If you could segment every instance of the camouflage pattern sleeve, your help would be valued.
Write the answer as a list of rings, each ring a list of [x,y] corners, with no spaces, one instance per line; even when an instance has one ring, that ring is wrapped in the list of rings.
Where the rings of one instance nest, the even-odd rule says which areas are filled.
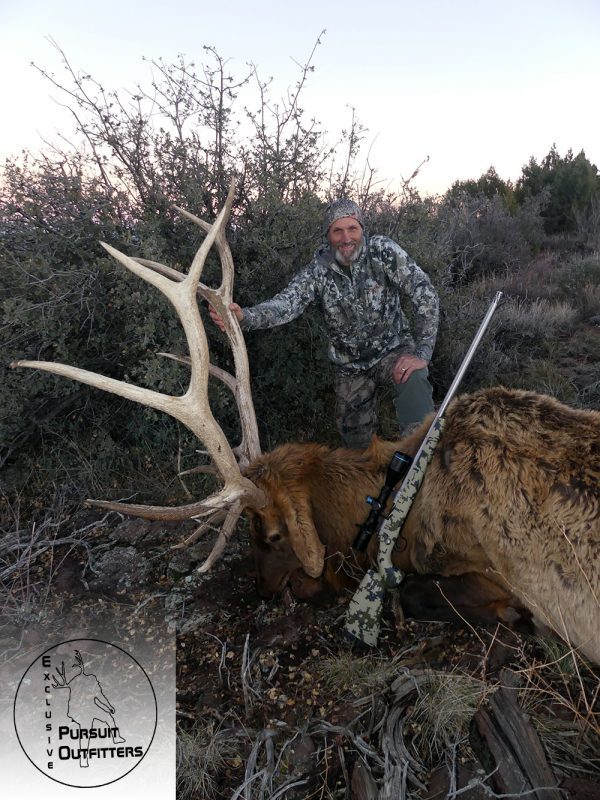
[[[285,324],[299,317],[315,299],[315,283],[314,266],[312,262],[308,266],[301,270],[284,289],[269,300],[251,307],[242,308],[243,316],[241,327],[243,331],[270,328]]]
[[[429,277],[403,249],[390,239],[395,258],[389,268],[390,272],[390,279],[399,286],[405,296],[410,300],[414,313],[414,322],[413,335],[416,347],[415,354],[429,363],[433,352],[437,335],[439,320],[439,302],[437,293]]]

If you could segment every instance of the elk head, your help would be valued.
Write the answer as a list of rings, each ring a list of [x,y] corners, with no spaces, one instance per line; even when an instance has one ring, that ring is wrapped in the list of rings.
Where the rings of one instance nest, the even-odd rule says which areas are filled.
[[[312,444],[286,444],[256,460],[247,469],[245,473],[268,497],[268,502],[263,508],[249,509],[251,535],[254,549],[258,592],[263,596],[268,597],[280,591],[291,578],[296,595],[305,597],[312,596],[320,587],[320,577],[325,567],[325,547],[318,534],[314,523],[313,483],[321,472],[322,453],[327,452],[327,448]]]
[[[366,496],[378,494],[391,458],[399,443],[381,441],[375,437],[366,450],[334,449],[322,445],[287,443],[258,458],[244,473],[270,498],[266,506],[249,512],[256,564],[258,590],[261,595],[269,596],[279,591],[289,582],[293,593],[302,598],[311,597],[326,584],[335,591],[351,586],[367,566],[377,546],[374,537],[369,553],[359,553],[350,547],[367,512]],[[416,450],[418,436],[403,441],[412,453]]]

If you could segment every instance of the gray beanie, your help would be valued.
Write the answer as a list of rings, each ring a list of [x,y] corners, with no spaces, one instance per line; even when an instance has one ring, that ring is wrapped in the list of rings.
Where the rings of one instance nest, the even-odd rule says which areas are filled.
[[[323,222],[323,235],[326,236],[329,229],[334,221],[346,217],[351,217],[355,218],[364,230],[364,222],[362,210],[358,205],[348,198],[342,198],[333,201],[326,209]]]

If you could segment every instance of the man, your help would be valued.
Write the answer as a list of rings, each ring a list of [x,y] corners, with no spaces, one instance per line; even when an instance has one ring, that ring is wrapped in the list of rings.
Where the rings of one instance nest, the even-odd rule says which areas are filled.
[[[398,244],[384,236],[365,236],[362,210],[348,198],[333,201],[325,213],[323,231],[326,243],[282,291],[270,300],[249,308],[241,308],[236,302],[229,305],[244,330],[264,329],[287,323],[298,317],[313,302],[323,315],[329,341],[328,356],[335,366],[336,422],[346,447],[361,448],[368,446],[377,424],[376,386],[391,383],[394,388],[394,403],[401,434],[406,434],[433,409],[432,392],[427,369],[436,339],[438,323],[438,298],[429,278]],[[413,309],[414,325],[412,333],[401,308],[401,300],[409,301]],[[212,307],[209,311],[214,322],[223,330],[223,322]]]

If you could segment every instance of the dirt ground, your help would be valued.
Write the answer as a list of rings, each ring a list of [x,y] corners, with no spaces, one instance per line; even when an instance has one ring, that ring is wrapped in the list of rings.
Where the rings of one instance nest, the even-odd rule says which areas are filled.
[[[349,641],[342,631],[348,596],[323,596],[304,603],[287,596],[264,602],[255,594],[253,564],[247,537],[239,535],[212,572],[202,576],[195,570],[211,548],[205,541],[183,550],[170,550],[184,535],[183,527],[82,511],[70,520],[50,548],[33,549],[27,568],[28,587],[34,587],[29,618],[8,616],[0,634],[4,649],[33,647],[67,613],[91,628],[96,617],[110,620],[115,631],[143,631],[145,622],[160,616],[177,640],[178,797],[194,800],[229,798],[349,798],[487,798],[501,795],[497,764],[478,734],[479,717],[508,669],[520,676],[519,707],[532,735],[539,738],[556,794],[532,793],[522,796],[600,799],[599,678],[580,661],[574,666],[557,642],[547,646],[504,630],[488,630],[398,619],[388,606],[378,647],[374,650]],[[13,592],[23,591],[23,575],[13,571]]]

